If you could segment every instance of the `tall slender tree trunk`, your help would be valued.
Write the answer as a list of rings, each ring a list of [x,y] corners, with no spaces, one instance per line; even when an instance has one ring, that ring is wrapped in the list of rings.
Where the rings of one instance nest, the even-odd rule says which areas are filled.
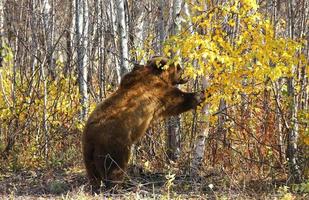
[[[142,6],[142,3],[137,1],[133,1],[132,11],[135,15],[135,18],[133,18],[137,20],[133,22],[131,19],[131,26],[134,26],[134,30],[132,35],[133,39],[134,47],[136,49],[142,49],[144,40],[145,24],[145,10]],[[143,56],[140,52],[136,52],[136,57],[139,58],[142,56]],[[142,57],[140,61],[141,64],[143,64],[147,61],[144,60],[146,59]]]
[[[117,9],[118,25],[118,29],[120,56],[120,73],[121,77],[129,71],[129,64],[128,59],[129,61],[128,46],[128,35],[127,30],[128,30],[126,26],[127,25],[126,21],[126,17],[125,0],[118,0],[116,1],[117,5]]]
[[[281,109],[280,106],[281,98],[280,90],[282,83],[282,79],[277,80],[273,86],[274,94],[275,95],[276,107],[275,114],[276,112],[276,126],[278,134],[278,143],[279,149],[278,147],[279,153],[279,158],[281,163],[284,163],[286,159],[286,147],[284,138],[283,127],[283,122],[282,118],[283,114]]]
[[[196,175],[198,172],[203,160],[206,146],[206,140],[209,134],[209,122],[207,118],[209,117],[209,105],[207,104],[203,106],[202,110],[202,114],[206,116],[206,120],[202,125],[202,131],[198,133],[197,137],[196,137],[194,153],[193,152],[192,169],[192,175]],[[208,87],[209,83],[208,79],[205,77],[203,77],[202,80],[202,90],[204,90]]]
[[[46,58],[42,64],[41,62],[41,80],[43,83],[43,116],[42,123],[45,139],[45,146],[44,144],[45,149],[44,154],[46,162],[48,161],[49,143],[49,131],[47,117],[47,103],[48,99],[47,88],[47,76],[45,73],[45,66],[47,66],[45,60],[48,64],[51,70],[52,66],[51,64],[52,56],[52,42],[53,42],[51,38],[52,37],[52,33],[51,26],[52,28],[51,11],[52,7],[49,2],[48,0],[44,0],[43,3],[43,23],[45,30],[45,40],[47,48],[46,54]]]
[[[209,104],[205,104],[202,109],[201,113],[205,116],[205,121],[202,121],[201,127],[201,131],[197,133],[194,144],[194,149],[192,161],[192,168],[191,175],[194,176],[198,174],[201,165],[203,160],[206,147],[206,141],[209,135],[209,129],[210,125],[208,119],[210,114],[209,111]],[[209,84],[209,82],[208,77],[204,76],[202,78],[202,91],[204,91],[208,88]],[[205,10],[208,10],[207,5],[205,5]],[[197,63],[194,63],[194,66],[197,66]]]
[[[70,69],[73,61],[73,54],[72,41],[74,41],[74,29],[75,31],[74,22],[74,12],[75,2],[73,1],[74,2],[70,2],[69,11],[68,9],[66,25],[67,29],[65,30],[66,48],[66,60],[64,70],[64,74],[65,76],[68,75]]]
[[[299,131],[297,115],[298,111],[298,102],[297,95],[295,92],[295,81],[293,77],[289,77],[287,82],[289,102],[289,117],[290,121],[289,126],[287,138],[287,155],[289,167],[289,173],[291,180],[291,182],[295,183],[299,183],[301,180],[301,174],[299,164],[298,155],[298,143]],[[288,12],[288,33],[290,38],[293,39],[294,37],[294,13],[293,9],[295,5],[293,1],[294,0],[288,0],[287,4]],[[295,75],[297,72],[297,67],[293,65],[292,73]]]
[[[99,47],[98,45],[99,51],[98,49],[99,57],[99,66],[98,64],[99,72],[98,76],[99,82],[99,89],[100,87],[99,96],[99,100],[102,100],[105,95],[105,71],[106,53],[106,49],[104,48],[107,42],[106,41],[106,32],[107,23],[104,17],[103,2],[104,1],[100,1],[98,6],[99,14],[98,25],[99,23],[99,28],[97,29],[98,33],[97,32],[99,39]]]
[[[159,39],[159,43],[158,47],[160,54],[164,53],[162,52],[163,48],[162,48],[164,40],[165,40],[165,36],[164,15],[164,9],[165,5],[164,0],[160,0],[159,3],[158,11],[160,12],[158,14],[159,18],[158,23]]]
[[[4,34],[4,1],[1,0],[0,3],[0,68],[3,67],[3,52]],[[2,80],[3,81],[2,75],[2,71],[0,69],[0,92],[4,93],[3,94],[3,97],[5,102],[8,107],[9,105],[8,101],[4,92],[1,91],[4,91],[3,86]],[[0,138],[5,137],[2,134],[2,124],[0,124]]]
[[[80,116],[83,121],[86,117],[88,110],[88,100],[87,81],[87,77],[88,71],[87,66],[88,58],[87,54],[88,42],[87,33],[88,35],[88,5],[87,0],[75,0],[75,14],[76,33],[77,55],[77,66],[79,81],[80,102],[82,107]]]
[[[3,55],[3,51],[4,35],[4,0],[0,0],[0,67],[2,67]],[[1,132],[1,128],[0,130]]]
[[[112,26],[112,30],[113,44],[112,42],[113,50],[112,55],[113,55],[115,70],[116,80],[117,84],[120,84],[121,78],[121,71],[120,67],[118,60],[118,56],[116,53],[116,49],[118,48],[117,41],[118,30],[117,15],[117,8],[115,11],[115,3],[114,1],[110,1],[109,8],[110,12],[109,13],[111,28]]]
[[[42,125],[44,133],[44,153],[45,161],[48,162],[49,145],[49,125],[47,119],[48,112],[47,107],[48,96],[47,89],[47,77],[45,73],[45,70],[46,62],[43,62],[41,65],[41,80],[43,83],[43,114]]]
[[[276,113],[276,120],[275,120],[278,138],[278,144],[279,158],[281,163],[284,163],[286,159],[286,155],[283,129],[282,114],[279,107],[279,102],[281,102],[281,97],[280,90],[282,83],[282,78],[280,78],[273,84],[273,88],[275,97],[275,102],[277,102],[275,113]],[[280,4],[278,4],[278,0],[272,0],[273,5],[272,10],[272,23],[275,24],[277,23],[278,12],[280,9]],[[277,32],[276,27],[278,26],[274,26],[274,37],[277,37]]]
[[[180,116],[173,116],[168,119],[168,125],[167,123],[168,128],[167,147],[168,151],[167,152],[168,157],[172,160],[176,160],[179,156],[180,152]],[[180,32],[181,28],[180,14],[182,5],[182,0],[174,0],[173,3],[173,21],[171,29],[172,36]]]
[[[47,54],[46,52],[48,67],[49,71],[52,77],[55,78],[56,74],[55,73],[53,53],[54,33],[54,0],[44,0],[43,3],[43,21],[45,32],[45,39]]]

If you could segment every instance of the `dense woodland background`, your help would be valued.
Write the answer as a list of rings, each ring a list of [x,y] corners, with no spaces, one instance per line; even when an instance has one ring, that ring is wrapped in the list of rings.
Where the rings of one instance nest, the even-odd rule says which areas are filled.
[[[111,0],[0,0],[0,27],[1,47],[0,88],[0,172],[28,169],[56,169],[82,165],[81,146],[81,135],[85,120],[97,103],[103,100],[116,89],[122,76],[137,63],[143,64],[154,55],[164,55],[181,64],[192,79],[187,85],[181,86],[183,90],[193,91],[206,90],[211,96],[204,105],[194,111],[163,121],[158,120],[147,132],[145,137],[134,147],[131,163],[153,173],[158,172],[181,175],[191,175],[192,179],[217,174],[223,174],[220,181],[223,186],[225,182],[239,186],[256,180],[263,181],[301,184],[296,192],[308,192],[309,158],[309,93],[308,80],[309,0],[303,0],[171,0]]]

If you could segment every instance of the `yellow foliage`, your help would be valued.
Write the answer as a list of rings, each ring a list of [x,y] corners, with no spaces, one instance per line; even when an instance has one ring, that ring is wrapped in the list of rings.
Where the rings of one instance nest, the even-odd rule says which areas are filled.
[[[240,0],[227,2],[223,5],[218,5],[215,9],[211,9],[208,13],[204,11],[203,4],[197,4],[193,6],[192,11],[193,11],[192,22],[196,24],[194,34],[185,31],[180,35],[171,37],[164,48],[164,53],[173,52],[180,52],[181,56],[190,60],[184,65],[187,67],[186,74],[193,78],[199,76],[212,76],[210,83],[212,91],[216,91],[212,100],[212,105],[217,105],[221,97],[234,103],[238,100],[237,95],[244,93],[248,94],[256,92],[264,88],[257,86],[269,78],[274,81],[281,77],[287,77],[292,75],[291,71],[293,67],[299,64],[300,60],[296,56],[300,48],[302,48],[302,43],[292,40],[284,38],[275,38],[273,26],[269,20],[257,11],[258,5],[255,0]],[[238,27],[237,34],[233,34],[232,30],[236,28],[236,22]],[[229,29],[225,28],[230,25]],[[246,80],[246,85],[243,80]]]
[[[53,143],[58,141],[61,134],[53,136],[54,132],[60,131],[61,133],[66,132],[70,132],[73,128],[81,129],[82,124],[78,124],[76,116],[78,115],[80,106],[78,99],[78,87],[75,83],[76,79],[71,76],[65,77],[61,72],[55,80],[47,76],[46,89],[41,81],[40,73],[34,74],[32,82],[20,78],[20,74],[16,73],[14,78],[13,67],[9,63],[13,62],[10,57],[10,53],[5,55],[5,61],[3,66],[0,70],[0,122],[2,125],[2,129],[14,134],[22,134],[24,140],[14,146],[14,151],[22,150],[18,155],[18,162],[22,165],[35,166],[42,162],[42,145],[44,142],[47,133],[50,138],[49,145],[54,147]],[[46,121],[48,129],[48,134],[42,127],[45,112],[46,114]],[[12,122],[18,122],[18,126],[12,128]],[[46,97],[46,101],[44,101],[44,92],[45,88],[47,92]],[[63,67],[63,65],[57,65],[57,69]],[[74,122],[79,125],[72,126]],[[2,139],[5,140],[6,134]]]
[[[185,74],[193,79],[203,76],[210,77],[207,90],[211,92],[212,96],[205,101],[211,105],[209,109],[211,113],[216,113],[221,100],[224,99],[228,105],[234,105],[241,102],[241,95],[245,94],[249,98],[253,100],[267,88],[271,88],[270,83],[276,81],[282,77],[292,77],[297,78],[292,70],[297,66],[305,66],[305,72],[308,76],[309,71],[308,62],[306,56],[300,53],[307,41],[301,40],[293,40],[288,38],[276,37],[274,26],[270,20],[262,14],[258,12],[258,5],[256,0],[235,0],[233,1],[228,1],[223,4],[217,4],[216,7],[206,6],[202,3],[192,5],[191,12],[191,22],[187,26],[193,26],[193,33],[187,31],[187,27],[183,27],[184,31],[177,35],[172,37],[165,43],[164,50],[165,55],[169,55],[173,52],[179,52],[179,55],[188,61],[182,64],[185,66]],[[309,137],[303,136],[303,142],[309,145]],[[296,91],[300,91],[301,88],[296,86]],[[302,115],[298,119],[304,119]]]

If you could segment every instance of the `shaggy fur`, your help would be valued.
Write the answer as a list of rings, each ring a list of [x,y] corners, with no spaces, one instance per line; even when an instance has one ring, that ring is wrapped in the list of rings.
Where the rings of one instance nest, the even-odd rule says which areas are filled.
[[[152,121],[161,117],[165,117],[179,114],[194,108],[201,103],[205,99],[203,93],[187,93],[180,90],[174,85],[185,83],[187,80],[181,78],[182,70],[179,65],[175,65],[168,62],[167,58],[155,57],[144,66],[136,66],[131,72],[124,76],[118,89],[112,95],[97,106],[90,116],[85,127],[82,141],[83,145],[83,155],[88,177],[91,183],[95,187],[99,187],[102,181],[107,185],[118,183],[122,181],[130,156],[130,149],[133,143],[143,136]],[[167,64],[169,67],[164,69]]]

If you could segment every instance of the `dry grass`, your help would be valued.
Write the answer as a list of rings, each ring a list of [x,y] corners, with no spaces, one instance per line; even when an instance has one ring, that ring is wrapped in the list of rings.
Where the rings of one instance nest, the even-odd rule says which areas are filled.
[[[288,190],[284,190],[283,183],[274,183],[258,181],[252,181],[244,185],[240,183],[233,183],[228,180],[225,175],[219,172],[212,172],[200,178],[180,175],[177,175],[168,182],[166,174],[160,173],[142,173],[137,176],[130,176],[122,187],[115,190],[104,191],[99,194],[93,194],[85,176],[85,173],[82,167],[74,167],[70,168],[53,170],[22,170],[17,172],[1,171],[0,180],[0,199],[80,199],[172,199],[284,199],[288,200],[293,199],[309,199],[309,194],[292,194]]]

